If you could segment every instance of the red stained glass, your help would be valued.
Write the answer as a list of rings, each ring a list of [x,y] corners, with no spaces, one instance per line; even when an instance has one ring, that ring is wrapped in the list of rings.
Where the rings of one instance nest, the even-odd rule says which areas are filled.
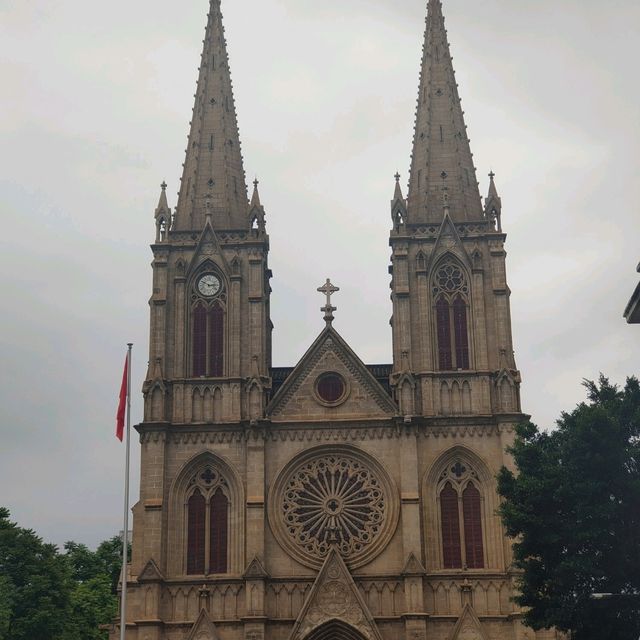
[[[469,349],[467,323],[467,310],[465,301],[461,296],[457,296],[453,305],[453,311],[456,353],[456,364],[458,369],[469,369]]]
[[[223,374],[224,348],[224,313],[221,307],[217,303],[209,313],[209,339],[210,343],[209,364],[209,375],[213,377],[221,377]]]
[[[188,501],[188,531],[187,554],[187,574],[204,574],[205,560],[205,514],[206,508],[205,499],[202,495],[197,489]]]
[[[228,540],[228,499],[219,488],[211,499],[210,506],[210,573],[227,573]]]
[[[447,301],[444,297],[440,297],[436,305],[437,336],[438,346],[438,351],[439,369],[444,371],[453,369],[452,357],[451,342],[450,312],[449,305]]]
[[[481,505],[480,494],[477,488],[473,485],[469,484],[463,493],[463,507],[466,565],[470,568],[484,568],[484,563],[481,514]]]
[[[193,371],[193,377],[206,376],[207,327],[207,314],[206,310],[202,304],[198,304],[193,311],[192,357]]]
[[[443,549],[443,558],[444,568],[462,568],[459,515],[458,504],[458,495],[449,482],[447,483],[441,493],[440,498],[441,518]]]

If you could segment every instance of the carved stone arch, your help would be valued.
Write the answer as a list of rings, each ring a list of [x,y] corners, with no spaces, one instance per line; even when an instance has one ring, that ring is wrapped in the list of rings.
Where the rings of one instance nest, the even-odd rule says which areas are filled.
[[[148,394],[151,400],[150,404],[151,420],[153,422],[163,422],[165,419],[165,403],[167,392],[165,385],[160,381],[155,381],[149,390]]]
[[[192,290],[198,277],[205,272],[214,272],[220,277],[223,283],[225,292],[229,290],[229,268],[221,259],[217,259],[217,255],[203,258],[196,263],[190,264],[186,274],[189,292]]]
[[[186,356],[188,376],[204,375],[200,372],[196,372],[194,362],[194,348],[195,315],[197,311],[206,315],[206,320],[202,320],[206,327],[210,327],[209,320],[211,313],[221,311],[222,337],[221,341],[220,364],[223,376],[228,370],[229,356],[230,349],[229,314],[228,302],[230,290],[230,283],[229,270],[226,264],[222,265],[221,260],[217,260],[217,256],[203,258],[197,265],[191,264],[186,277],[186,292],[184,300],[184,310],[186,321]],[[218,278],[221,284],[220,290],[214,297],[204,297],[199,293],[197,286],[200,276],[207,273],[212,273]],[[207,362],[205,366],[208,371],[211,366],[209,347],[200,348],[200,353],[206,350],[206,355],[201,357]],[[210,328],[204,330],[208,336],[206,343],[211,345]],[[219,372],[214,376],[210,370],[206,373],[211,377],[219,377]]]
[[[264,417],[264,388],[260,380],[253,378],[245,385],[246,409],[245,413],[251,421],[256,421]]]
[[[465,283],[464,291],[460,291],[465,295],[467,301],[470,301],[471,295],[471,273],[468,261],[452,250],[447,250],[436,259],[432,261],[428,273],[428,279],[434,303],[435,303],[434,288],[435,279],[439,270],[448,263],[456,265],[461,271],[464,277]]]
[[[479,490],[481,503],[482,529],[485,563],[485,569],[503,569],[504,562],[502,526],[496,513],[499,505],[495,475],[485,460],[472,449],[464,445],[456,445],[441,453],[432,463],[425,474],[421,485],[424,523],[426,535],[426,544],[425,555],[427,563],[427,570],[439,569],[443,568],[442,528],[440,502],[440,493],[447,483],[452,483],[459,495],[470,482]],[[456,486],[456,478],[451,469],[458,464],[465,469],[459,468],[460,481]]]
[[[427,263],[428,257],[422,249],[418,251],[415,260],[416,266],[416,270],[421,273],[426,272],[427,268]]]
[[[398,200],[395,204],[392,211],[392,215],[393,227],[396,232],[405,224],[407,214],[406,209],[402,201]]]
[[[482,254],[478,246],[476,245],[471,255],[472,264],[474,269],[478,270],[482,269],[483,263],[483,259]]]
[[[232,275],[240,275],[241,271],[241,262],[240,257],[236,255],[231,261],[230,266]]]
[[[327,622],[310,633],[304,640],[366,640],[366,637],[345,622],[336,619]]]
[[[437,490],[442,482],[441,477],[442,473],[448,465],[452,465],[459,461],[472,467],[477,475],[478,480],[481,484],[483,488],[488,485],[495,487],[495,478],[484,459],[477,454],[474,450],[465,445],[455,445],[442,453],[432,464],[427,471],[424,478],[424,483],[425,489],[432,487]]]
[[[170,224],[170,214],[167,213],[166,216],[164,213],[159,215],[156,219],[156,243],[166,242]]]
[[[236,468],[221,456],[207,450],[195,455],[183,465],[176,475],[169,490],[169,504],[168,517],[174,524],[169,530],[168,546],[182,552],[171,554],[168,575],[172,577],[186,575],[186,533],[187,529],[186,514],[186,506],[190,489],[190,484],[195,475],[210,466],[224,479],[223,491],[229,500],[228,573],[234,575],[241,575],[245,567],[243,539],[245,527],[244,513],[245,495],[243,482]]]
[[[430,303],[430,312],[433,318],[431,325],[431,338],[434,369],[445,370],[473,370],[474,356],[474,317],[472,299],[473,282],[471,269],[468,258],[463,258],[450,250],[448,250],[431,263],[427,278]],[[442,356],[440,342],[443,338],[444,349],[448,355]],[[464,313],[459,312],[461,302]],[[445,327],[443,335],[441,332],[441,325]],[[460,333],[457,327],[462,327]]]
[[[498,413],[509,413],[518,411],[517,392],[516,382],[511,374],[507,370],[502,370],[498,375],[495,381],[495,408]]]

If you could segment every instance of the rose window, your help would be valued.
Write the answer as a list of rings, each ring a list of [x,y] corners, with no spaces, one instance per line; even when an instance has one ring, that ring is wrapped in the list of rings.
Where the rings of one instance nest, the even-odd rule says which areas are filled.
[[[281,515],[278,519],[279,529],[287,539],[287,546],[292,546],[298,556],[315,566],[322,562],[334,545],[345,559],[356,562],[369,554],[379,545],[395,516],[396,508],[390,505],[390,485],[376,469],[357,457],[346,454],[335,453],[330,455],[319,454],[297,465],[281,484],[278,505],[274,505]]]

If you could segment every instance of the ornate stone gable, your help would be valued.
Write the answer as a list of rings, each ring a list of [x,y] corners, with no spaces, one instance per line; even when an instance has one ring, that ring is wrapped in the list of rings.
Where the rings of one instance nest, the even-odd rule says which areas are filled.
[[[444,217],[438,232],[435,245],[430,255],[430,261],[431,265],[435,264],[443,255],[450,253],[454,255],[458,258],[469,268],[471,269],[472,263],[460,237],[459,233],[448,212],[444,212]]]
[[[219,241],[210,221],[208,219],[198,240],[194,254],[189,267],[189,272],[193,272],[203,263],[208,260],[214,262],[221,270],[227,274],[232,272],[222,251]]]
[[[303,640],[315,629],[333,620],[341,622],[355,629],[368,640],[382,640],[382,637],[370,612],[355,584],[353,579],[339,553],[334,549],[329,553],[321,570],[297,619],[289,640]]]
[[[215,626],[209,617],[208,613],[204,610],[202,610],[199,616],[187,638],[187,640],[220,640],[220,636],[219,636]]]
[[[150,559],[145,566],[145,567],[138,577],[138,582],[150,582],[148,583],[157,582],[161,582],[165,579],[162,573],[159,569],[154,559]]]
[[[471,605],[466,604],[454,628],[449,640],[489,640],[489,639]]]
[[[397,406],[360,359],[333,327],[327,326],[302,358],[267,407],[267,415],[276,420],[333,420],[363,418],[376,418],[394,416],[399,412]]]

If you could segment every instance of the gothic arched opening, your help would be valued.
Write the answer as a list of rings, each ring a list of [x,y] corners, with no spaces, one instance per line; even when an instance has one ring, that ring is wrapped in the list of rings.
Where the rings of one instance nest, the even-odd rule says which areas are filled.
[[[317,628],[308,635],[304,640],[366,640],[364,636],[351,626],[339,620],[332,620]]]

